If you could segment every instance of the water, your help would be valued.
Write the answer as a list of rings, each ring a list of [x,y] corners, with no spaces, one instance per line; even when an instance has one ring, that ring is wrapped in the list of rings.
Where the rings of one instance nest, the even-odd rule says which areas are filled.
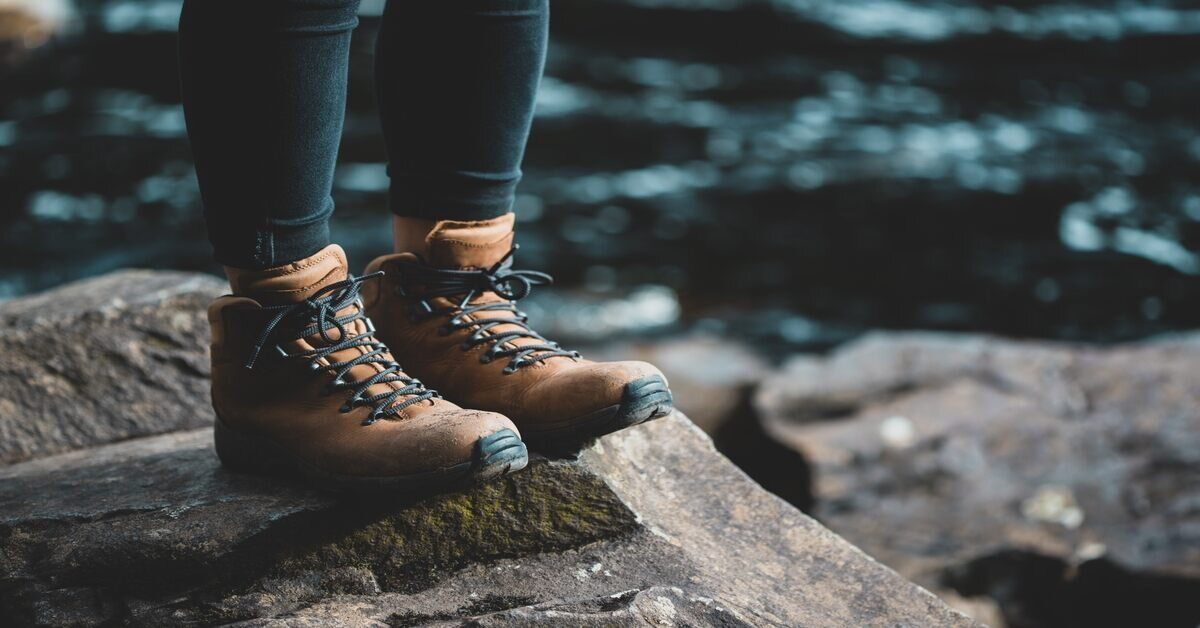
[[[554,5],[551,53],[518,204],[523,265],[552,270],[560,286],[531,305],[564,334],[586,337],[696,327],[739,336],[776,350],[826,346],[872,327],[978,330],[1021,336],[1117,342],[1200,325],[1200,142],[1198,138],[1200,12],[1181,3],[1014,1],[1006,8],[978,2],[869,1],[598,0]],[[60,38],[0,72],[0,296],[12,296],[129,265],[211,271],[178,98],[173,33],[179,7],[177,0],[63,1],[36,4],[65,25]],[[353,51],[350,110],[336,181],[334,233],[359,265],[388,246],[383,155],[370,86],[372,41],[380,2],[367,2]]]

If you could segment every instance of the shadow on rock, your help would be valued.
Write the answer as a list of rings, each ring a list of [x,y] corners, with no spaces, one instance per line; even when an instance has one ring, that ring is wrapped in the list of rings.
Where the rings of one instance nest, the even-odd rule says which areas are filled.
[[[711,436],[717,449],[765,489],[780,497],[804,512],[812,513],[815,497],[812,491],[812,472],[810,464],[803,455],[781,443],[768,433],[753,406],[752,399],[753,391],[748,387],[741,391],[741,398],[731,413],[716,427]]]
[[[995,553],[947,570],[942,576],[942,585],[966,596],[988,596],[997,600],[1002,608],[1005,622],[1012,628],[1132,626],[1152,625],[1164,628],[1193,628],[1200,624],[1200,580],[1128,571],[1108,560],[1099,559],[1073,565],[1054,557],[1014,550]]]

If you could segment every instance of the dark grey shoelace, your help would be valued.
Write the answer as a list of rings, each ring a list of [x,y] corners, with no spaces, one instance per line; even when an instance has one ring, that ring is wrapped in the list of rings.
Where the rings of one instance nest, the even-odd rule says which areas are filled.
[[[424,288],[413,314],[415,320],[438,316],[449,316],[449,320],[438,331],[444,336],[461,329],[475,329],[460,347],[465,351],[480,345],[492,345],[480,357],[481,362],[487,363],[497,358],[509,357],[503,372],[511,373],[522,367],[557,356],[580,358],[579,352],[564,349],[557,343],[550,341],[529,327],[527,315],[516,307],[515,301],[528,296],[534,285],[552,284],[552,277],[545,273],[527,270],[511,270],[512,258],[519,246],[515,245],[501,260],[489,268],[478,270],[439,269],[420,263],[400,261],[401,285],[414,284]],[[447,308],[434,308],[430,301],[436,297],[457,298],[457,305]],[[505,301],[475,304],[470,302],[487,291],[499,296]],[[506,311],[512,316],[468,320],[474,313]],[[539,342],[521,345],[504,345],[517,338],[530,338]],[[496,326],[513,325],[509,330],[492,331]]]
[[[334,380],[325,387],[330,394],[340,390],[352,391],[349,399],[338,409],[345,414],[360,406],[371,406],[373,411],[362,423],[367,426],[388,415],[395,415],[408,406],[439,396],[435,391],[426,389],[420,381],[403,374],[400,366],[386,355],[388,349],[374,337],[375,330],[364,314],[359,294],[363,282],[384,275],[380,272],[358,277],[351,276],[347,279],[324,287],[307,300],[293,304],[263,307],[263,311],[276,312],[259,335],[245,367],[253,369],[265,346],[274,341],[277,352],[284,358],[307,358],[312,373],[331,372]],[[326,345],[307,352],[290,355],[278,343],[310,337],[319,334]],[[335,352],[361,347],[367,350],[350,360],[323,364],[319,361]],[[373,376],[361,380],[346,379],[350,371],[358,365],[376,364],[380,367]],[[401,387],[371,396],[364,396],[372,385],[399,382]],[[351,337],[347,326],[361,319],[368,331]],[[353,313],[341,316],[336,313],[352,305],[357,305]],[[339,332],[336,340],[329,332],[335,329]],[[396,399],[412,395],[394,406]]]

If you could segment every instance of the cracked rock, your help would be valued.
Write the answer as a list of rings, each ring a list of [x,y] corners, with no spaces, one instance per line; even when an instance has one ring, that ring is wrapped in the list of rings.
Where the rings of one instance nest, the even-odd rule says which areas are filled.
[[[483,625],[544,625],[558,618],[581,625],[969,625],[968,621],[780,500],[761,490],[714,451],[708,438],[679,413],[651,424],[604,438],[572,460],[536,459],[524,472],[468,490],[404,505],[378,499],[345,501],[282,481],[231,474],[219,468],[207,429],[168,434],[49,457],[0,469],[0,560],[4,574],[0,607],[19,623],[51,625],[121,621],[137,625],[205,624],[282,618],[296,623],[422,625],[476,618]],[[85,617],[59,622],[64,613]]]

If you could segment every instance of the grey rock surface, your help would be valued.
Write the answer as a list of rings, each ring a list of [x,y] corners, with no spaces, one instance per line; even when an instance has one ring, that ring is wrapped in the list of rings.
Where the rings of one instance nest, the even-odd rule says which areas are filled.
[[[1200,616],[1200,472],[1200,334],[1108,348],[1010,341],[980,336],[933,334],[878,334],[853,343],[827,357],[797,357],[761,386],[755,401],[771,433],[803,453],[813,466],[816,517],[875,557],[925,586],[996,598],[1013,625],[1133,625],[1149,617],[1159,617],[1164,625],[1196,625]]]
[[[742,342],[703,332],[659,339],[645,338],[630,342],[612,343],[582,347],[584,356],[598,360],[638,359],[652,363],[661,369],[669,381],[677,407],[712,438],[717,449],[764,488],[802,510],[807,510],[811,503],[807,461],[797,452],[772,437],[763,427],[753,407],[752,398],[758,383],[772,371],[767,359]]]
[[[384,498],[339,499],[286,481],[227,473],[218,465],[208,428],[169,431],[208,422],[205,333],[199,317],[217,282],[188,275],[136,272],[101,278],[64,288],[74,299],[34,297],[5,305],[6,347],[31,347],[35,329],[51,330],[59,320],[85,325],[86,333],[49,345],[37,354],[54,376],[71,383],[95,370],[112,372],[67,385],[73,402],[90,411],[62,410],[74,437],[64,440],[52,405],[21,396],[10,403],[38,409],[39,429],[21,432],[26,460],[0,468],[0,616],[13,625],[375,625],[535,625],[966,626],[972,622],[749,480],[714,449],[709,438],[680,413],[601,439],[570,460],[537,458],[521,473],[460,492],[401,504]],[[5,354],[0,391],[22,391],[19,354]],[[141,403],[141,411],[126,415],[126,405]],[[83,447],[46,457],[49,450]]]
[[[208,396],[208,327],[204,311],[210,301],[224,290],[224,284],[214,277],[194,273],[123,271],[95,279],[73,283],[48,292],[0,303],[0,465],[54,453],[141,436],[203,426],[212,422],[211,409],[200,401]]]
[[[404,505],[377,499],[343,501],[285,482],[226,473],[218,466],[207,429],[157,436],[12,465],[0,471],[0,563],[3,567],[2,609],[21,623],[59,625],[68,616],[87,624],[118,620],[140,625],[282,620],[286,623],[425,625],[476,619],[485,625],[540,625],[562,620],[583,625],[669,625],[970,625],[929,593],[903,579],[753,483],[715,452],[708,438],[681,414],[604,438],[572,460],[537,459],[525,472],[469,490]]]

